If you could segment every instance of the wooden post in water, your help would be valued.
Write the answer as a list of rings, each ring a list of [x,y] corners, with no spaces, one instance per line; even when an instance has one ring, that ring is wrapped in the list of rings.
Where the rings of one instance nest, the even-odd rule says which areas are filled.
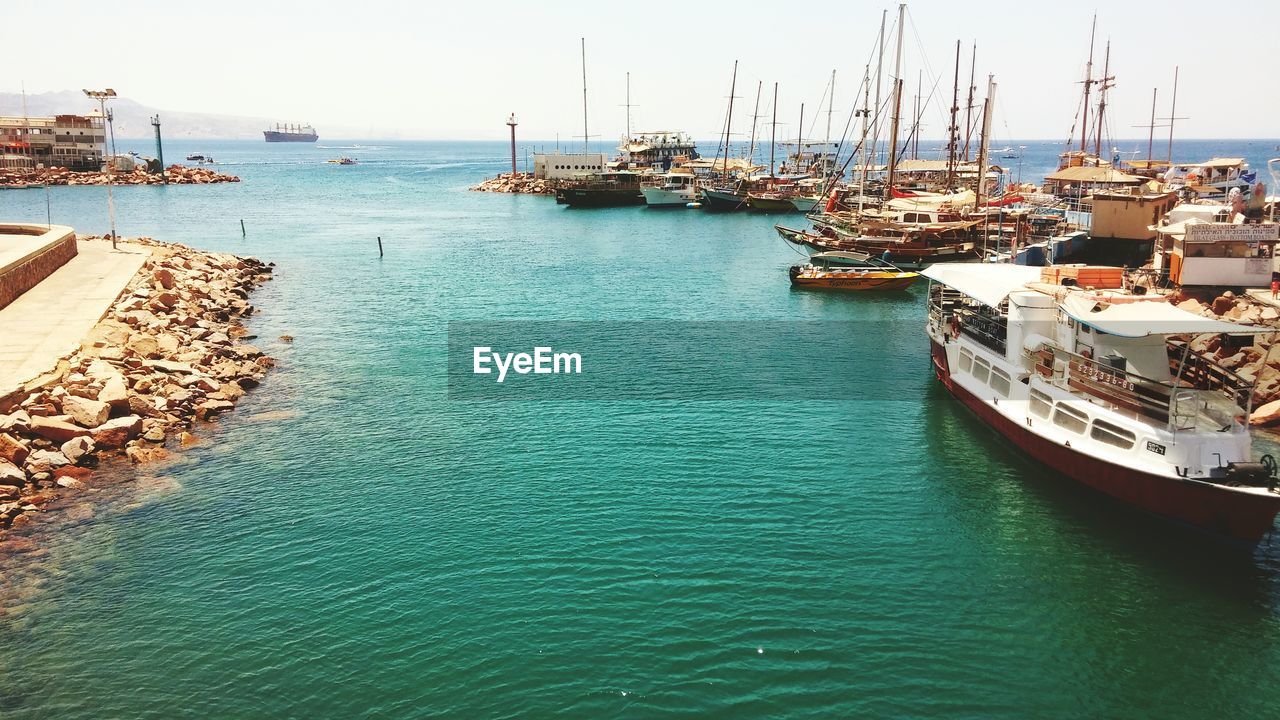
[[[378,235],[377,240],[379,251],[379,259],[383,258],[383,248],[380,236]]]
[[[245,220],[241,219],[240,222],[242,230],[242,238],[247,236],[247,234],[244,221]]]

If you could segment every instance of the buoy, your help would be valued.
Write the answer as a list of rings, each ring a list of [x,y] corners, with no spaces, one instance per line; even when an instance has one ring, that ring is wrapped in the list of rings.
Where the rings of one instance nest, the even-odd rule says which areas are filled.
[[[686,207],[692,209],[701,208],[701,202],[693,202],[687,203]]]

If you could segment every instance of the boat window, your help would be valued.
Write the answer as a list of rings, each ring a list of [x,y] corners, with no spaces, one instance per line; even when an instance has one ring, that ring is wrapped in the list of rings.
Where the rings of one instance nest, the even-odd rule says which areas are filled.
[[[976,358],[974,364],[973,375],[976,380],[981,383],[986,383],[989,377],[990,367],[986,361],[980,358]]]
[[[1032,413],[1042,418],[1048,418],[1052,409],[1052,401],[1050,397],[1042,392],[1034,389],[1030,391],[1030,409]]]
[[[1088,424],[1088,417],[1084,413],[1064,405],[1059,405],[1056,410],[1053,417],[1053,422],[1057,425],[1073,432],[1080,433],[1084,432]]]
[[[1002,396],[1008,397],[1009,393],[1011,380],[1008,374],[994,367],[991,371],[991,375],[989,383],[990,387]]]
[[[1095,420],[1091,432],[1091,437],[1101,442],[1125,449],[1133,447],[1136,441],[1135,435],[1127,430],[1102,420]]]
[[[960,359],[959,363],[961,371],[967,373],[972,372],[973,357],[970,351],[961,349],[960,354]]]

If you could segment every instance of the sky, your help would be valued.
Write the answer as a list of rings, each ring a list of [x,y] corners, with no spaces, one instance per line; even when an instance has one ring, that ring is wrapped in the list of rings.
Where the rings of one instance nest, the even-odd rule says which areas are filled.
[[[351,137],[443,139],[503,139],[509,113],[517,113],[519,139],[582,143],[581,38],[585,38],[589,134],[607,140],[622,136],[627,125],[627,72],[630,79],[632,130],[680,129],[700,138],[715,138],[722,130],[734,61],[738,61],[734,132],[748,134],[758,83],[763,83],[760,132],[768,135],[774,82],[778,82],[778,137],[794,137],[804,102],[806,139],[825,137],[828,86],[836,69],[833,135],[843,128],[874,50],[883,10],[895,24],[897,4],[817,0],[795,3],[706,0],[680,3],[472,0],[437,3],[221,0],[217,3],[132,1],[115,3],[48,0],[38,14],[56,20],[56,51],[47,33],[7,27],[0,92],[35,92],[107,87],[153,108],[313,122],[323,136],[338,127]],[[1280,97],[1266,79],[1270,54],[1268,32],[1280,26],[1280,3],[1233,4],[1230,14],[1206,10],[1204,3],[1175,0],[1156,3],[1107,3],[1098,7],[1094,76],[1101,76],[1106,42],[1111,39],[1110,72],[1116,79],[1108,98],[1108,138],[1146,138],[1154,88],[1158,88],[1156,116],[1169,117],[1175,65],[1180,65],[1176,132],[1180,138],[1272,138],[1280,136]],[[918,78],[924,74],[924,95],[935,93],[923,115],[923,138],[943,137],[955,69],[955,42],[962,41],[961,105],[965,105],[972,43],[977,42],[978,97],[990,72],[999,86],[992,121],[994,138],[1065,140],[1077,118],[1094,7],[1074,3],[917,1],[908,4],[903,45],[904,115],[910,115]],[[891,27],[884,62],[886,97],[893,63]]]

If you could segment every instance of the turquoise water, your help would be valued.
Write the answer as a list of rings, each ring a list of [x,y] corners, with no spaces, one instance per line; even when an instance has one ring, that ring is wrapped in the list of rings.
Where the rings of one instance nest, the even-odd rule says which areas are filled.
[[[59,527],[46,556],[4,561],[6,615],[0,615],[0,716],[7,718],[190,717],[648,717],[657,715],[967,717],[1271,716],[1280,696],[1280,548],[1265,545],[1252,555],[1211,545],[1071,488],[991,435],[931,381],[925,339],[892,351],[881,368],[887,388],[860,401],[824,400],[822,368],[814,368],[814,393],[791,401],[450,401],[445,358],[448,323],[465,320],[871,320],[921,332],[924,288],[901,295],[857,298],[790,291],[784,269],[798,257],[771,230],[773,218],[631,208],[573,212],[546,198],[467,193],[465,186],[502,168],[502,144],[405,143],[342,149],[174,141],[166,155],[208,150],[245,182],[211,187],[120,188],[119,230],[274,260],[279,273],[252,298],[261,311],[251,327],[281,366],[179,463],[127,489],[111,489]],[[102,188],[54,188],[53,220],[100,233],[107,222]],[[44,193],[0,192],[0,216],[43,220]],[[1204,145],[1204,155],[1246,152],[1260,168],[1274,141]],[[322,164],[341,153],[361,158],[355,167]]]

